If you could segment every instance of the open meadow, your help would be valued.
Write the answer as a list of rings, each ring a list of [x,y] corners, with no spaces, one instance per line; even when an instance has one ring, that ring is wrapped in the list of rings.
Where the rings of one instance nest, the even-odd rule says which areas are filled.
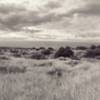
[[[55,59],[52,55],[51,58],[47,57],[47,54],[45,59],[40,57],[39,59],[35,56],[29,57],[31,56],[21,56],[9,54],[8,50],[4,49],[0,50],[3,52],[0,56],[0,100],[100,100],[100,61],[99,57],[95,57],[98,55],[87,57],[87,56],[82,57],[83,55],[83,51],[79,50],[79,51],[75,49],[74,52],[74,57],[57,57],[58,55],[57,50],[55,54],[57,55]],[[88,54],[90,51],[86,50],[89,52],[86,54],[89,56],[89,54]],[[11,52],[15,53],[14,50]],[[93,45],[92,48],[94,50]],[[6,50],[5,51],[5,52],[2,51]]]

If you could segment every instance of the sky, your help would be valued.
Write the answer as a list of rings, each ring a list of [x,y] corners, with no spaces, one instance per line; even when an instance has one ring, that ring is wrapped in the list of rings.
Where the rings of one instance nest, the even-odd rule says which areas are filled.
[[[0,40],[8,40],[35,41],[60,41],[75,40],[83,41],[87,40],[98,41],[100,40],[100,0],[0,0]]]

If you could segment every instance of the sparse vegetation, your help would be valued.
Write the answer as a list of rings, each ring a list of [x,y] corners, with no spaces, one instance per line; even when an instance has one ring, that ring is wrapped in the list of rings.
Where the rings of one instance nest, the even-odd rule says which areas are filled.
[[[21,67],[21,68],[17,66],[0,66],[0,73],[6,74],[11,73],[22,73],[26,72],[26,67]]]
[[[42,50],[42,54],[47,55],[47,56],[51,54],[52,54],[52,50],[50,49],[44,49],[46,50]]]
[[[0,59],[1,60],[9,60],[11,58],[3,55],[4,56],[2,56],[1,54]]]
[[[91,58],[95,58],[99,59],[100,53],[100,49],[98,44],[98,46],[94,45],[89,46],[91,47],[79,46],[75,48],[77,49],[73,48],[69,47],[70,46],[65,47],[61,47],[57,49],[51,48],[53,47],[43,48],[45,47],[35,48],[36,47],[32,48],[27,48],[29,49],[23,48],[0,48],[0,54],[1,56],[5,56],[6,55],[15,57],[20,58],[20,57],[23,58],[27,58],[40,60],[45,59],[51,59],[58,58],[62,60],[63,60],[68,57],[68,58],[77,59],[75,60],[80,60],[82,58],[86,57]],[[1,57],[1,59],[3,59],[7,60],[9,58],[5,57]],[[62,58],[64,59],[61,59]]]
[[[41,53],[33,53],[31,57],[32,59],[36,59],[41,60],[42,59],[46,59],[45,55],[44,55]]]
[[[59,50],[53,50],[49,49],[53,53],[49,55],[41,52],[43,50],[49,50],[45,48],[45,49],[40,50],[26,49],[16,49],[17,53],[15,52],[11,52],[8,48],[5,53],[2,48],[2,50],[4,53],[4,55],[0,55],[0,100],[99,100],[100,98],[100,83],[99,79],[100,75],[100,62],[99,57],[100,53],[100,49],[96,47],[95,49],[87,48],[89,49],[83,50],[76,50],[76,51],[69,47],[61,47],[63,48],[59,48]],[[57,55],[53,59],[49,58],[48,60],[48,57],[53,54],[54,56]],[[19,54],[22,56],[16,57],[14,56],[14,54]],[[83,54],[88,55],[84,58]],[[25,56],[28,55],[28,56],[26,60]],[[80,57],[81,53],[83,53],[82,56],[81,55]],[[10,52],[11,53],[8,53],[6,52]],[[79,59],[76,58],[81,58]],[[93,58],[98,58],[96,59]]]
[[[77,49],[75,50],[86,50],[88,48],[84,46],[79,46],[75,48]]]
[[[85,53],[85,57],[92,58],[96,58],[94,57],[100,56],[100,49],[96,48],[97,49],[91,49],[87,50],[86,55]]]
[[[61,69],[56,68],[54,69],[53,69],[47,72],[47,74],[52,76],[61,77],[62,76],[64,71]]]

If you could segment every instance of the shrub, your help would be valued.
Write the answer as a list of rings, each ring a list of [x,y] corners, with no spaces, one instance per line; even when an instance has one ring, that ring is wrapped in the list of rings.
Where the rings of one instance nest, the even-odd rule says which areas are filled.
[[[55,54],[55,58],[61,57],[62,56],[63,58],[64,47],[60,47],[56,53]]]
[[[0,69],[0,73],[22,73],[26,72],[26,67],[23,67],[21,68],[17,66],[7,66],[9,67],[5,66],[1,66]]]
[[[45,47],[41,47],[38,49],[42,50],[45,50]]]
[[[8,72],[7,67],[0,67],[0,73],[7,73]]]
[[[71,49],[70,47],[66,47],[63,53],[63,56],[66,57],[71,57],[75,54],[74,53]]]
[[[14,53],[13,56],[16,57],[21,57],[22,55],[18,53]]]
[[[10,58],[6,56],[0,56],[0,60],[9,60]]]
[[[29,53],[25,51],[20,54],[24,55],[27,55]]]
[[[33,46],[32,50],[36,50],[35,46],[34,48]]]
[[[46,63],[41,63],[34,66],[43,67],[49,67],[53,65],[53,63],[51,62],[44,62]]]
[[[79,46],[75,49],[80,50],[86,50],[88,48],[84,46]]]
[[[34,49],[37,51],[38,51],[41,49],[39,48]]]
[[[48,47],[49,50],[54,51],[54,48],[50,47]]]
[[[85,57],[94,58],[92,57],[100,56],[100,49],[91,49],[87,51],[85,55]]]
[[[56,68],[54,69],[53,69],[47,72],[48,75],[54,76],[61,77],[63,73],[63,70],[61,69]]]
[[[80,57],[76,56],[72,56],[74,57],[71,57],[71,59],[76,60],[80,60]]]
[[[10,67],[8,67],[8,73],[22,73],[26,72],[26,67],[21,67],[23,68],[12,66]]]
[[[15,49],[11,49],[10,52],[13,53],[18,53],[18,50]]]
[[[42,51],[42,54],[47,55],[49,55],[53,52],[49,49],[46,49]]]
[[[72,60],[68,62],[67,64],[68,66],[68,64],[72,66],[70,67],[73,67],[79,64],[81,62],[77,60]]]
[[[100,56],[98,56],[95,58],[100,60]]]
[[[93,45],[89,48],[91,49],[95,49],[98,48],[94,45]]]
[[[2,50],[0,53],[0,55],[4,55],[5,54]]]
[[[45,55],[44,55],[40,53],[33,53],[31,57],[33,59],[39,59],[37,60],[42,59],[46,59]]]
[[[74,53],[71,49],[70,47],[65,47],[67,48],[62,47],[60,48],[59,48],[57,52],[56,52],[54,57],[56,58],[61,57],[71,57],[75,54]]]
[[[97,48],[100,48],[100,45],[98,45]]]

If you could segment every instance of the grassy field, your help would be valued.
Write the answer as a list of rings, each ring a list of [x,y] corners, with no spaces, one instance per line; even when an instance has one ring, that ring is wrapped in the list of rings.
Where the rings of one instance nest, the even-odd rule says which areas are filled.
[[[69,59],[63,60],[56,59],[48,60],[35,60],[20,58],[13,58],[13,57],[8,60],[0,60],[0,100],[100,100],[100,62],[99,60],[91,59],[87,59],[85,58],[78,61],[79,60],[73,60]],[[26,68],[25,71],[21,71],[23,68]],[[9,70],[14,69],[11,71]]]

